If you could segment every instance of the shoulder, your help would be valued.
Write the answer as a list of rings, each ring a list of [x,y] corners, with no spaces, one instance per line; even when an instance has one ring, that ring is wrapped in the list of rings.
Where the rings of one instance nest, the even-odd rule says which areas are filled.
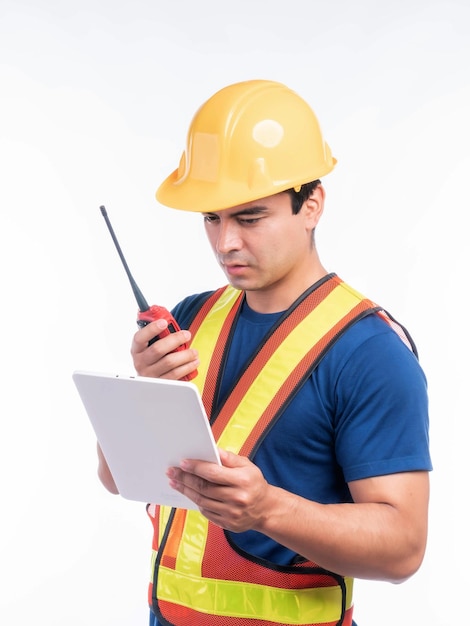
[[[329,408],[335,416],[336,422],[360,415],[364,419],[379,419],[384,412],[399,413],[403,415],[407,412],[425,415],[427,411],[427,382],[425,374],[416,356],[395,331],[378,315],[372,314],[360,320],[345,331],[325,356],[316,371],[317,380]]]
[[[399,365],[404,368],[421,371],[418,358],[410,348],[393,328],[377,314],[371,314],[358,321],[351,326],[339,337],[329,353],[329,358],[338,368],[358,366],[362,367],[376,363],[387,369],[395,368]]]
[[[181,301],[172,309],[172,313],[177,321],[181,328],[187,328],[203,304],[215,291],[215,290],[189,295]]]

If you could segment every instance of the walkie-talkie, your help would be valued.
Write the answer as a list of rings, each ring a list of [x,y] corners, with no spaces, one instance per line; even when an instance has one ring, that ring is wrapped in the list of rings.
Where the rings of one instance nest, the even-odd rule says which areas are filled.
[[[129,280],[139,308],[137,323],[139,327],[143,327],[153,321],[160,319],[165,319],[168,324],[167,328],[149,341],[149,345],[160,339],[180,330],[180,327],[170,312],[164,307],[156,305],[149,306],[146,300],[134,279],[131,273],[113,229],[104,206],[100,206],[100,210],[106,222],[108,228]],[[197,374],[196,370],[180,379],[186,381],[191,381]],[[184,343],[174,350],[175,352],[187,349],[188,345]]]

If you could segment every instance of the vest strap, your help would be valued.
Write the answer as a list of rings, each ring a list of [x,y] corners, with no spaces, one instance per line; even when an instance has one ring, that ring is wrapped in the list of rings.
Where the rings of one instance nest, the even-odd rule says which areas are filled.
[[[317,365],[328,349],[345,329],[360,318],[380,309],[376,305],[348,286],[335,275],[331,275],[305,292],[282,317],[249,363],[217,414],[213,414],[214,398],[219,372],[230,344],[230,331],[242,305],[241,293],[228,285],[206,310],[206,319],[200,322],[191,346],[198,348],[201,359],[198,377],[194,380],[201,390],[206,411],[211,417],[213,434],[219,446],[236,453],[251,456],[274,420],[278,418],[289,401]]]

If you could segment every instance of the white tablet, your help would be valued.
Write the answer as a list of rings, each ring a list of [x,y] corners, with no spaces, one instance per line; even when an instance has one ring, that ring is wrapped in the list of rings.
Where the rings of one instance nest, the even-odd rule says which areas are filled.
[[[170,487],[165,473],[168,467],[177,466],[183,458],[199,459],[221,464],[217,448],[197,387],[193,383],[135,376],[126,376],[76,370],[72,376],[96,436],[120,493],[126,499],[190,509],[198,509],[193,502]]]

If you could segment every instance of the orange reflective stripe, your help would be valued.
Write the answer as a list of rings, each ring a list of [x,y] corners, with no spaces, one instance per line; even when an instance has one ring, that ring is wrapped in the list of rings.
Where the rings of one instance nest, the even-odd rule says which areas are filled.
[[[172,531],[168,537],[167,541],[165,543],[165,550],[162,557],[162,564],[174,567],[176,562],[179,549],[187,512],[185,509],[175,509],[174,516],[172,522]],[[165,510],[170,507],[164,507]]]

